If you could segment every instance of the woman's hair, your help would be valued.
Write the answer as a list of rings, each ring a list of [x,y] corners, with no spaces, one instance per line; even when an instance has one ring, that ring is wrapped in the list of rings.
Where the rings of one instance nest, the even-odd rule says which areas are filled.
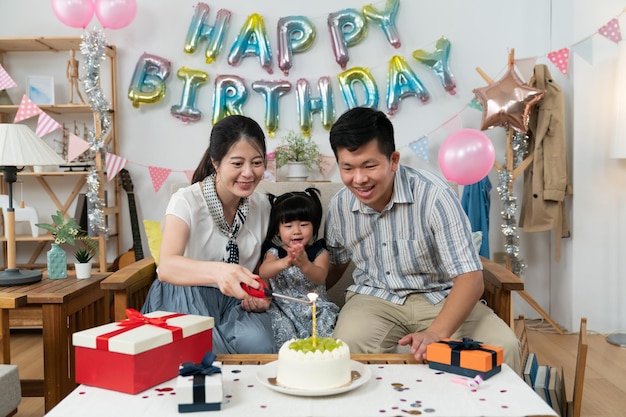
[[[271,240],[279,234],[279,228],[280,224],[293,221],[310,221],[313,226],[313,242],[317,239],[318,230],[321,224],[322,214],[322,205],[320,199],[320,190],[311,187],[302,192],[288,192],[276,197],[272,194],[268,194],[270,201],[272,205],[267,236],[267,240]]]
[[[215,168],[213,165],[213,161],[219,165],[222,160],[232,147],[236,143],[240,140],[246,140],[256,147],[263,156],[264,160],[266,156],[266,147],[265,136],[262,129],[257,122],[250,118],[242,115],[231,115],[222,119],[215,124],[211,132],[209,145],[193,175],[191,183],[195,183],[215,173]]]
[[[351,152],[355,151],[373,140],[377,140],[378,150],[389,159],[395,150],[394,133],[394,129],[392,124],[388,117],[381,111],[366,107],[357,107],[343,113],[332,126],[330,132],[329,136],[331,147],[336,158],[338,150],[344,148]]]

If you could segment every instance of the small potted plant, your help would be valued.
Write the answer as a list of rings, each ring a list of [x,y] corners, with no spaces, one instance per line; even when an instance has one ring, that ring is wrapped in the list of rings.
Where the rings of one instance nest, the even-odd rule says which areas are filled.
[[[91,261],[96,253],[93,247],[86,245],[86,247],[78,249],[74,252],[74,256],[76,260],[75,264],[75,269],[77,278],[80,279],[89,278],[91,275],[92,263]],[[94,247],[97,249],[97,246]]]
[[[54,239],[51,250],[47,254],[47,266],[48,277],[52,279],[67,278],[67,256],[65,252],[61,247],[62,244],[67,244],[75,246],[77,241],[81,241],[92,255],[98,253],[98,242],[88,235],[86,231],[82,230],[74,218],[66,218],[61,211],[57,211],[56,214],[51,215],[52,223],[38,223],[37,226],[51,233]],[[90,270],[91,265],[88,263]]]
[[[274,151],[277,169],[281,169],[284,165],[288,167],[286,178],[291,181],[301,181],[307,178],[314,167],[320,168],[320,151],[317,143],[313,141],[310,137],[306,137],[302,134],[291,130],[287,135],[282,138],[281,143]]]

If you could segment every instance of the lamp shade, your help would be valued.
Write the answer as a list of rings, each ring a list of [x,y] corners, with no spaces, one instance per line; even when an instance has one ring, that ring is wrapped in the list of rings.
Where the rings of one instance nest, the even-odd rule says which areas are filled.
[[[626,158],[626,42],[621,42],[619,49],[616,66],[614,88],[613,86],[614,98],[614,107],[612,115],[612,125],[610,155],[611,158]]]
[[[66,162],[26,125],[14,124],[0,123],[0,166],[21,166],[44,165],[61,165]]]

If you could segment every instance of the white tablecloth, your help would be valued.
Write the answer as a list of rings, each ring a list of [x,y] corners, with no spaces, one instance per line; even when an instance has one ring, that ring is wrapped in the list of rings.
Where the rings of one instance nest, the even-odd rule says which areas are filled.
[[[353,390],[332,396],[308,397],[289,395],[272,390],[257,380],[257,374],[264,365],[224,365],[223,378],[225,399],[220,412],[198,412],[187,415],[200,416],[280,417],[319,416],[364,416],[383,417],[415,415],[417,410],[426,416],[556,416],[555,412],[517,375],[507,366],[503,364],[501,372],[485,381],[476,389],[452,382],[455,375],[430,369],[425,365],[366,365],[371,371],[371,377],[365,384]],[[46,417],[90,416],[95,417],[151,417],[182,416],[178,412],[175,379],[173,379],[136,395],[131,395],[93,387],[81,385],[48,413]]]

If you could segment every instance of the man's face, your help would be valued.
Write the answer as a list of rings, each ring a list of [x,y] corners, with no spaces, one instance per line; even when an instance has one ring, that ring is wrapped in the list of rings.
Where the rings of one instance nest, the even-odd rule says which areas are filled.
[[[390,160],[378,150],[378,140],[373,140],[355,151],[351,152],[344,148],[338,149],[337,153],[338,165],[342,181],[359,200],[373,209],[380,212],[390,200],[393,193],[393,184],[399,161],[399,152],[394,152]]]

